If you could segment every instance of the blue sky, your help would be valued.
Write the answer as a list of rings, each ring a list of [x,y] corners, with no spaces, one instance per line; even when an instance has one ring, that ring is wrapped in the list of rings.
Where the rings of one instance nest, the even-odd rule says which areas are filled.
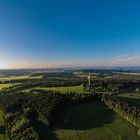
[[[69,66],[125,66],[140,65],[140,1],[138,0],[43,0],[1,0],[0,3],[0,68],[5,68],[3,67],[12,68],[39,67]]]

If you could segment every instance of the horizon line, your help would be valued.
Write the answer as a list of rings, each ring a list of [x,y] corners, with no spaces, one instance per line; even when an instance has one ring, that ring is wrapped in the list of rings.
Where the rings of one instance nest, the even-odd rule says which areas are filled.
[[[74,68],[82,68],[80,69],[85,68],[121,68],[136,67],[140,67],[140,65],[135,65],[131,66],[133,65],[130,65],[126,66],[58,66],[50,67],[52,66],[48,67],[37,67],[39,68],[35,67],[31,67],[33,68],[28,67],[26,68],[27,67],[23,68],[0,68],[0,70],[24,70],[39,69],[59,69]]]

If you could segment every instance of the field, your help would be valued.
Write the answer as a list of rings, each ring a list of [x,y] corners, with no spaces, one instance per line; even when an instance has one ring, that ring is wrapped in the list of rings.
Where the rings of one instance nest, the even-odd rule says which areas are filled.
[[[70,92],[83,93],[84,92],[83,85],[78,85],[80,86],[75,86],[61,87],[37,87],[32,89],[39,89],[49,91],[47,90],[57,91],[63,93]],[[25,90],[25,91],[29,91],[30,89],[29,90]]]
[[[140,99],[140,94],[138,93],[122,93],[124,94],[120,94],[119,97],[121,97],[133,99]]]
[[[54,127],[53,132],[58,139],[63,140],[112,140],[139,140],[139,138],[137,135],[137,129],[134,127],[129,123],[115,113],[108,109],[103,105],[102,104],[93,102],[94,103],[81,104],[69,107],[64,110],[61,114],[56,122]],[[67,117],[71,123],[68,125],[64,125],[64,121]],[[52,139],[53,140],[50,135],[50,140]]]
[[[4,89],[5,88],[11,87],[18,84],[19,83],[14,83],[16,84],[0,84],[0,90]]]
[[[12,110],[25,116],[32,122],[31,127],[33,127],[38,136],[40,140],[103,140],[139,140],[138,131],[137,127],[132,126],[133,122],[130,123],[113,111],[111,110],[101,102],[100,97],[105,94],[116,94],[119,98],[117,99],[122,99],[131,106],[135,106],[140,108],[140,92],[135,90],[139,88],[140,82],[137,78],[133,80],[122,78],[127,78],[127,75],[123,74],[121,76],[122,79],[118,78],[114,78],[114,75],[112,73],[108,72],[91,73],[91,79],[90,90],[89,92],[85,90],[88,86],[88,80],[87,78],[88,72],[67,72],[62,73],[62,72],[51,73],[31,73],[21,74],[13,75],[15,74],[0,75],[0,92],[3,93],[8,92],[4,96],[0,96],[1,100],[0,104],[5,108],[11,106]],[[5,140],[6,138],[3,118],[0,115],[0,140]],[[12,129],[7,128],[10,137],[13,133],[15,137],[16,134],[18,140],[20,134],[26,134],[26,130],[21,127],[18,128],[18,131],[13,132]],[[30,115],[30,111],[38,112],[35,117],[39,115],[39,118],[29,118],[25,115]],[[14,125],[19,122],[18,118],[11,118]],[[7,88],[15,85],[15,88],[11,88],[2,91],[2,89]],[[69,92],[73,92],[72,97],[70,94],[63,96]],[[16,102],[17,103],[21,102],[22,98],[22,104],[17,106]],[[93,99],[91,102],[90,98],[85,98],[89,96]],[[49,127],[45,120],[49,121]],[[56,94],[57,91],[63,94]],[[59,100],[62,104],[59,107]],[[83,93],[93,93],[94,94],[85,94]],[[8,122],[9,127],[12,124]],[[25,92],[25,94],[20,94],[20,90],[21,93]],[[54,113],[51,109],[55,109]],[[30,128],[27,123],[27,128]],[[107,76],[112,78],[106,78]],[[13,96],[10,96],[12,92]],[[84,94],[82,97],[80,94]],[[100,96],[96,96],[97,93]],[[30,107],[27,107],[29,103]],[[26,135],[30,137],[30,134]],[[24,140],[24,135],[22,137]],[[66,104],[70,102],[70,104]],[[78,102],[78,104],[74,104]],[[133,114],[129,114],[133,116]],[[27,133],[31,133],[29,131]],[[35,90],[37,91],[30,91]]]
[[[2,76],[0,77],[0,81],[6,81],[13,80],[17,80],[30,79],[41,79],[43,77],[41,76],[33,76],[27,75],[23,75],[21,76]]]
[[[0,113],[0,140],[6,140],[5,130],[4,123],[4,119],[2,115]]]

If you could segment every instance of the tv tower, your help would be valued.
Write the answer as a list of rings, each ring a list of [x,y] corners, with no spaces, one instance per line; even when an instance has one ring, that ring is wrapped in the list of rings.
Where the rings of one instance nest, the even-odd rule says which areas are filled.
[[[88,78],[88,87],[90,87],[91,83],[91,78],[90,73],[89,71]]]

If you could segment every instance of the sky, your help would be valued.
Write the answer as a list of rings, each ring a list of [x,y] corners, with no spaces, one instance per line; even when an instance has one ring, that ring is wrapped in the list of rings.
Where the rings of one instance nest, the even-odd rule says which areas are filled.
[[[140,66],[140,0],[0,0],[0,68],[36,68],[59,67],[63,67],[80,66],[84,67],[89,66]]]

